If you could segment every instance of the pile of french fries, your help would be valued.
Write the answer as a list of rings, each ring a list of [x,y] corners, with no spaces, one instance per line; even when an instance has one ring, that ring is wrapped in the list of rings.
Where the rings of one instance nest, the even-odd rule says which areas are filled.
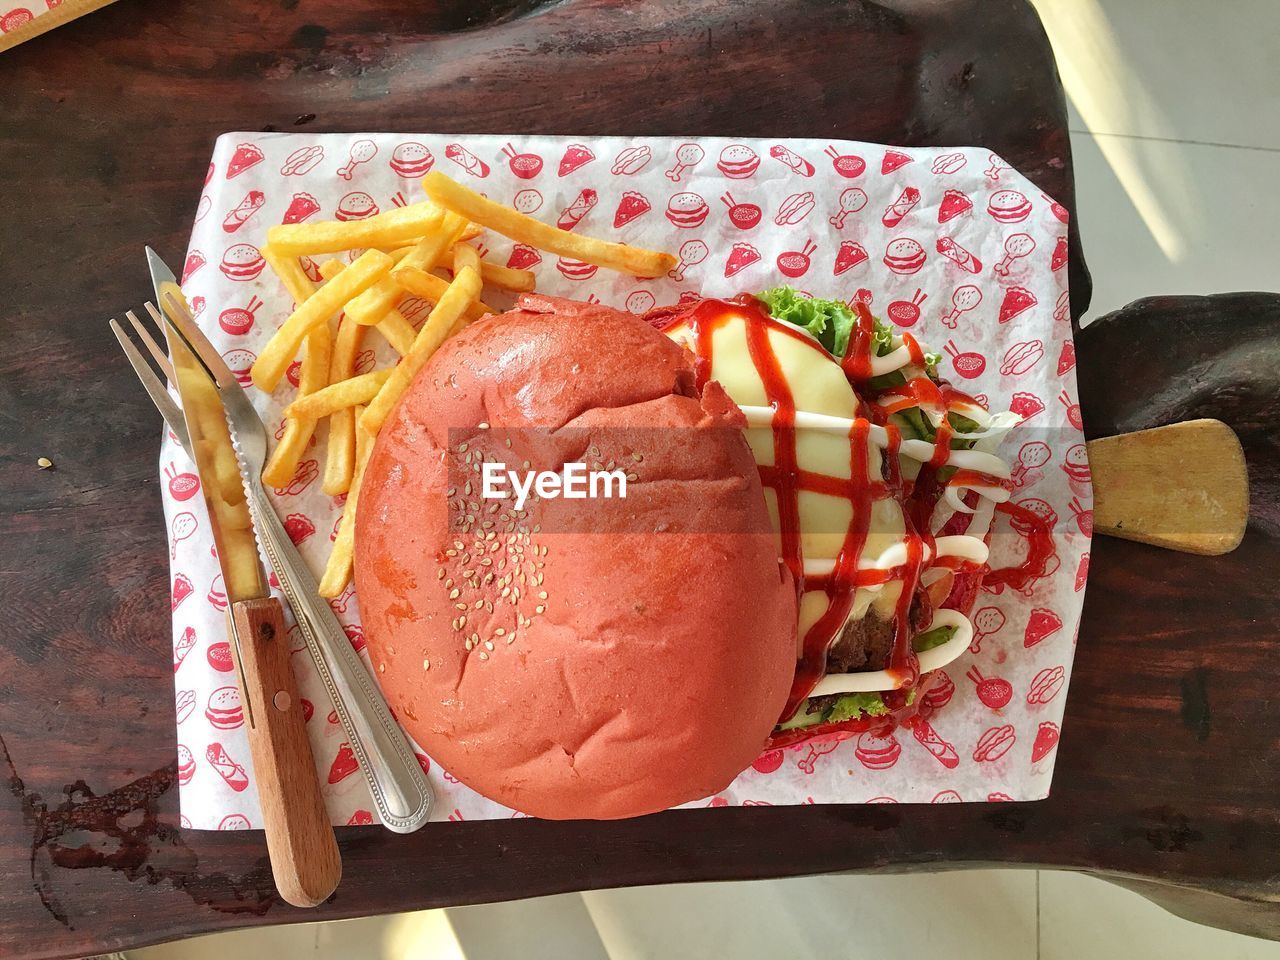
[[[254,385],[267,392],[275,391],[298,352],[302,352],[297,397],[285,410],[285,429],[264,470],[263,480],[276,488],[288,486],[321,420],[329,420],[322,488],[330,496],[346,495],[343,515],[318,592],[325,597],[339,597],[350,581],[353,563],[355,515],[363,472],[379,430],[410,383],[444,341],[492,310],[480,297],[485,284],[517,293],[534,290],[534,273],[486,262],[469,242],[486,229],[540,249],[640,277],[661,276],[676,265],[675,256],[581,236],[544,223],[488,199],[436,171],[421,182],[428,199],[361,220],[271,226],[262,254],[294,300],[295,309],[264,347],[250,371]],[[375,327],[401,357],[394,367],[356,374],[356,362],[367,330]],[[330,258],[318,267],[324,283],[318,287],[305,272],[298,258],[363,250],[349,265]],[[397,308],[409,296],[425,298],[434,308],[417,331]],[[450,270],[451,280],[439,275],[435,270]]]

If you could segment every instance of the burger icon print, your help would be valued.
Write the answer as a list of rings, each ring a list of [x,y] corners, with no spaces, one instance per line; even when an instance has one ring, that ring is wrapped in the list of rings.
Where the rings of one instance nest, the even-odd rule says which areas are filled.
[[[256,246],[246,243],[234,245],[226,250],[219,266],[222,273],[230,279],[238,281],[250,281],[256,279],[262,272],[265,266],[265,260]]]

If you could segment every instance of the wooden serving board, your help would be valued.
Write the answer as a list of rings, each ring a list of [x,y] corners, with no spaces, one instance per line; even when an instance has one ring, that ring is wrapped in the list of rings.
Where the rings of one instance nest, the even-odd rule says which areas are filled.
[[[680,0],[666,4],[536,0],[398,2],[133,0],[61,28],[0,57],[2,183],[25,213],[7,222],[0,261],[6,337],[0,355],[0,577],[7,616],[0,632],[0,753],[10,788],[0,806],[0,952],[8,956],[80,956],[209,930],[524,897],[573,889],[690,880],[1000,863],[1072,867],[1112,875],[1198,918],[1268,935],[1280,933],[1274,902],[1280,806],[1270,761],[1280,722],[1262,710],[1280,678],[1266,642],[1280,629],[1273,584],[1258,573],[1279,567],[1276,336],[1280,298],[1263,295],[1147,301],[1088,328],[1077,345],[1086,430],[1095,437],[1201,416],[1216,416],[1240,430],[1253,478],[1253,522],[1238,552],[1212,560],[1098,539],[1052,799],[1034,804],[714,809],[602,824],[511,821],[433,825],[408,838],[370,827],[342,831],[343,881],[329,903],[306,913],[275,897],[261,833],[189,833],[177,829],[167,555],[154,477],[160,423],[113,344],[104,319],[150,296],[141,246],[183,250],[214,137],[224,131],[269,129],[506,131],[850,137],[894,144],[986,144],[1074,211],[1065,109],[1047,42],[1031,8],[1016,0],[897,0],[835,4],[798,0]],[[1090,282],[1073,229],[1071,271],[1074,315],[1087,308]]]

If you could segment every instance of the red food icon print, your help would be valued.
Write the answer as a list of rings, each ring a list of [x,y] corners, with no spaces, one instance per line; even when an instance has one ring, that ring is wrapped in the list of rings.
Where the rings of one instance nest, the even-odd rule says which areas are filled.
[[[913,737],[927,749],[930,754],[948,769],[954,769],[959,764],[959,758],[952,744],[940,736],[927,720],[922,717],[917,717],[911,727]]]
[[[350,625],[344,625],[344,631],[356,652],[364,650],[367,644],[365,636],[360,626],[352,624]]]
[[[1010,223],[1021,222],[1027,219],[1032,211],[1032,204],[1024,194],[1015,190],[1001,190],[992,194],[988,202],[987,212],[996,221],[1002,223]]]
[[[625,148],[615,157],[611,172],[616,176],[633,175],[638,173],[646,167],[652,158],[652,149],[646,145]]]
[[[177,767],[178,781],[180,785],[185,785],[190,782],[196,771],[196,764],[190,750],[185,745],[177,744]]]
[[[234,245],[226,250],[219,265],[221,272],[231,280],[240,281],[249,281],[255,279],[261,274],[266,262],[257,247],[246,243]]]
[[[915,240],[908,238],[898,238],[888,244],[883,260],[884,264],[894,273],[904,275],[916,273],[923,267],[926,261],[926,255],[923,247]]]
[[[312,258],[304,255],[299,257],[299,262],[304,272],[312,281],[317,283],[321,282],[323,278],[320,272],[318,263]]]
[[[170,495],[176,500],[180,502],[188,500],[198,492],[200,486],[197,474],[188,472],[178,473],[175,464],[171,461],[164,469]]]
[[[808,745],[808,751],[806,756],[797,762],[797,766],[803,773],[810,775],[814,774],[818,757],[831,753],[838,747],[843,738],[837,737],[822,741],[810,741]],[[761,803],[754,803],[746,800],[743,805],[768,805]]]
[[[859,287],[854,293],[848,304],[851,309],[856,309],[855,304],[860,303],[869,306],[873,300],[873,295],[870,290],[864,287]]]
[[[340,221],[356,221],[370,218],[379,212],[379,207],[370,194],[363,191],[354,191],[342,196],[335,214],[336,219]]]
[[[286,377],[291,386],[296,389],[299,385],[300,381],[301,367],[301,361],[295,360],[288,367],[286,373]],[[283,434],[283,430],[277,438],[278,440]]]
[[[684,172],[694,167],[704,159],[705,153],[702,147],[695,143],[686,143],[677,148],[676,155],[676,161],[672,168],[664,172],[665,176],[673,182],[680,182]]]
[[[246,349],[234,349],[224,353],[222,356],[228,367],[240,385],[246,387],[252,384],[251,369],[256,359],[256,354]]]
[[[244,308],[232,307],[223,310],[219,317],[219,326],[227,333],[233,335],[244,335],[250,332],[253,326],[256,311],[263,306],[263,302],[255,295]]]
[[[1079,592],[1084,588],[1087,578],[1089,566],[1090,554],[1086,551],[1081,557],[1078,566],[1074,586],[1074,591]]]
[[[989,156],[989,166],[984,172],[985,176],[992,181],[998,181],[1002,172],[1013,169],[996,154],[992,153]]]
[[[223,221],[222,227],[225,232],[232,233],[240,229],[265,203],[265,194],[261,191],[251,189],[237,205],[228,212]]]
[[[347,162],[337,170],[337,174],[340,178],[349,181],[353,178],[354,171],[357,166],[369,162],[378,152],[377,145],[370,139],[361,139],[356,141],[351,145]]]
[[[994,266],[994,272],[999,276],[1008,276],[1014,261],[1028,256],[1036,247],[1035,240],[1029,235],[1025,233],[1016,233],[1006,238],[1004,245],[1004,257]]]
[[[759,167],[760,158],[750,147],[740,144],[732,144],[724,148],[721,153],[716,168],[726,177],[733,179],[746,179],[751,177]]]
[[[434,164],[434,157],[425,145],[415,141],[408,141],[394,147],[389,163],[393,172],[403,179],[419,179],[431,170]]]
[[[936,243],[936,248],[938,252],[953,262],[963,270],[972,274],[976,274],[982,271],[982,262],[966,249],[950,237],[942,237]]]
[[[833,267],[833,275],[840,275],[869,260],[869,255],[862,245],[852,240],[844,240],[839,246]]]
[[[628,296],[625,302],[626,310],[634,314],[642,315],[654,307],[657,301],[653,294],[645,290],[637,290]]]
[[[212,668],[220,672],[229,673],[234,670],[234,662],[230,643],[226,641],[221,641],[210,645],[206,653],[207,660]]]
[[[597,265],[569,258],[561,257],[557,259],[556,270],[568,279],[578,281],[586,280],[595,275],[598,269]]]
[[[954,683],[945,671],[938,671],[932,684],[929,689],[923,696],[923,704],[934,710],[940,709],[950,702],[956,689]]]
[[[598,194],[593,188],[584,188],[570,204],[561,212],[557,221],[557,226],[564,230],[571,230],[579,224],[582,220],[598,202]]]
[[[300,513],[291,513],[283,520],[283,525],[292,542],[297,546],[314,534],[316,526],[308,517]]]
[[[195,219],[195,223],[200,223],[207,215],[212,206],[212,199],[207,195],[203,195],[199,200]]]
[[[1082,419],[1080,405],[1072,401],[1068,393],[1064,390],[1060,394],[1058,398],[1060,403],[1066,408],[1067,412],[1068,422],[1077,429],[1082,429]]]
[[[829,222],[838,229],[842,229],[848,216],[859,212],[864,209],[868,201],[867,195],[862,189],[855,187],[849,187],[841,192],[838,203],[840,208],[837,213],[828,218]]]
[[[1043,343],[1039,340],[1016,342],[1006,352],[1001,364],[1000,371],[1003,376],[1022,376],[1034,368],[1043,357],[1044,353]]]
[[[517,152],[509,142],[502,148],[502,153],[508,157],[508,165],[513,175],[520,179],[533,179],[541,172],[543,165],[542,157],[529,152]]]
[[[304,724],[310,721],[315,712],[314,704],[308,699],[300,697],[299,700],[301,709],[303,714]]]
[[[1041,705],[1046,704],[1053,700],[1060,691],[1065,683],[1065,668],[1060,665],[1045,668],[1039,671],[1032,680],[1026,696],[1026,703],[1033,705]]]
[[[173,668],[175,673],[196,643],[197,636],[193,626],[186,626],[174,646]]]
[[[773,773],[781,767],[784,758],[783,751],[779,749],[764,751],[752,764],[752,768],[758,772],[764,774]]]
[[[957,172],[965,167],[968,161],[962,152],[950,152],[937,157],[931,167],[931,172],[936,175],[949,175]]]
[[[973,379],[981,375],[986,366],[986,358],[981,354],[973,351],[961,352],[953,340],[948,340],[944,347],[944,351],[951,359],[953,367],[958,375],[966,379]]]
[[[1060,236],[1057,240],[1051,259],[1051,270],[1057,271],[1065,267],[1068,261],[1068,241],[1066,236]]]
[[[881,167],[881,174],[885,175],[889,174],[906,165],[913,162],[913,158],[905,153],[894,150],[886,150],[882,158]]]
[[[979,739],[973,753],[973,760],[980,762],[994,762],[1004,756],[1012,747],[1016,741],[1016,735],[1014,726],[1007,724],[988,729]]]
[[[813,177],[815,170],[813,164],[782,145],[776,145],[770,148],[770,156],[782,163],[794,172],[804,177]]]
[[[757,205],[749,203],[737,203],[730,193],[725,193],[720,199],[728,208],[729,221],[733,226],[743,230],[750,229],[758,224],[762,218],[762,209]]]
[[[342,742],[328,772],[327,782],[332,785],[337,783],[354,773],[358,771],[359,767],[349,742]]]
[[[1033,743],[1031,759],[1033,765],[1046,757],[1058,743],[1060,736],[1060,729],[1057,724],[1050,721],[1045,721],[1040,723]]]
[[[969,212],[972,208],[972,202],[964,192],[956,189],[947,189],[939,206],[936,220],[940,224],[948,222],[956,217]]]
[[[643,195],[636,191],[625,191],[619,201],[614,217],[613,224],[615,228],[619,228],[637,219],[651,210],[651,204]]]
[[[193,513],[185,511],[175,515],[171,524],[171,560],[176,558],[177,544],[191,537],[198,527],[198,521]]]
[[[219,742],[213,742],[207,747],[206,758],[231,789],[237,792],[241,792],[247,788],[249,780],[245,767],[233,760],[224,747]],[[244,827],[237,827],[237,829],[247,828],[247,820]]]
[[[982,302],[983,296],[981,289],[976,286],[967,284],[957,287],[952,296],[952,309],[941,317],[942,324],[950,329],[956,329],[960,315],[974,309]]]
[[[807,240],[801,250],[785,252],[779,255],[776,262],[779,271],[788,278],[797,278],[804,275],[809,269],[811,265],[811,257],[816,248],[816,244],[811,240]]]
[[[264,155],[261,149],[253,143],[243,143],[237,145],[229,162],[226,169],[226,179],[231,180],[264,160]]]
[[[294,193],[282,219],[282,223],[291,224],[302,222],[321,210],[320,205],[314,196],[305,192]]]
[[[286,159],[280,169],[280,173],[285,176],[301,176],[311,171],[325,156],[323,148],[317,144],[297,148]]]
[[[891,322],[902,328],[907,328],[913,326],[919,321],[921,314],[921,306],[928,297],[918,287],[910,300],[896,300],[891,302],[886,309],[886,313]]]
[[[206,264],[206,257],[198,250],[192,250],[188,255],[184,263],[184,267],[180,283],[184,286],[193,274]]]
[[[900,194],[885,210],[882,216],[882,223],[887,227],[892,228],[898,226],[918,203],[921,197],[920,191],[913,187],[906,187]]]
[[[1050,210],[1053,216],[1060,222],[1064,224],[1069,223],[1069,212],[1065,206],[1044,194],[1041,194],[1042,198],[1050,204]]]
[[[1012,397],[1009,408],[1011,412],[1018,414],[1024,422],[1044,411],[1044,403],[1039,397],[1028,392],[1015,392]]]
[[[217,829],[221,831],[244,830],[251,829],[251,824],[249,820],[245,815],[237,813],[225,815],[219,823]]]
[[[977,611],[973,617],[974,635],[969,648],[972,653],[979,653],[982,641],[987,638],[999,632],[1006,624],[1006,616],[998,607],[988,606]]]
[[[193,318],[197,319],[203,314],[206,304],[206,298],[198,295],[191,298],[191,311]]]
[[[171,611],[176,610],[181,603],[195,591],[190,580],[185,574],[180,573],[175,576],[172,587],[171,594]]]
[[[470,175],[479,178],[486,178],[490,172],[489,165],[459,143],[451,143],[446,146],[445,153],[446,158],[454,162]]]
[[[1005,324],[1038,304],[1038,300],[1032,292],[1020,286],[1011,286],[1006,289],[999,311],[998,323]]]
[[[1086,536],[1091,536],[1093,528],[1093,513],[1092,509],[1085,508],[1078,498],[1073,497],[1068,506],[1075,518],[1080,532]]]
[[[774,219],[775,224],[781,226],[801,223],[817,205],[815,195],[810,191],[792,194],[782,202]]]
[[[415,756],[424,775],[429,774],[431,769],[431,763],[429,758],[425,754],[415,752]]]
[[[948,803],[956,803],[963,802],[962,798],[959,793],[954,790],[943,790],[934,796],[931,802],[935,804]]]
[[[1017,461],[1013,466],[1011,472],[1011,478],[1016,488],[1028,486],[1041,476],[1039,470],[1051,457],[1051,448],[1042,441],[1026,441],[1019,450]]]
[[[674,226],[684,229],[691,229],[699,227],[706,221],[710,209],[705,199],[698,194],[690,192],[683,192],[673,195],[669,200],[665,214],[667,218]]]
[[[595,159],[595,155],[587,146],[580,144],[571,144],[567,148],[559,163],[558,170],[558,177],[564,177]]]
[[[524,243],[517,243],[513,246],[507,262],[508,268],[528,270],[542,261],[541,254],[534,248]]]
[[[842,177],[852,179],[860,176],[866,171],[866,163],[862,157],[852,154],[842,154],[832,145],[828,145],[824,152],[831,159],[835,172]]]
[[[708,248],[701,240],[689,240],[682,244],[678,252],[679,260],[676,267],[667,274],[677,282],[682,281],[688,268],[702,263],[708,255]]]
[[[373,815],[371,811],[363,809],[357,809],[348,820],[346,825],[371,825],[375,823]]]
[[[1062,467],[1067,476],[1070,487],[1077,496],[1086,497],[1091,496],[1091,472],[1086,445],[1078,442],[1067,449]]]
[[[1034,608],[1031,613],[1024,634],[1024,647],[1029,648],[1038,644],[1061,629],[1063,625],[1061,619],[1054,611],[1043,608]]]
[[[761,255],[758,249],[748,242],[734,243],[727,258],[724,273],[725,278],[736,275],[749,266],[760,261]]]
[[[1058,361],[1057,370],[1058,375],[1061,376],[1071,370],[1076,364],[1076,358],[1073,340],[1068,339],[1063,342]]]
[[[875,770],[888,769],[896,764],[901,754],[901,746],[892,732],[867,732],[859,736],[855,753],[856,758],[867,768]]]
[[[984,677],[978,668],[974,666],[966,673],[966,677],[975,683],[978,698],[983,705],[993,710],[998,710],[1006,706],[1011,701],[1013,694],[1013,687],[1006,679],[995,677]]]
[[[205,716],[211,725],[219,729],[236,729],[244,724],[244,716],[239,689],[234,686],[222,686],[211,693],[206,706]]]

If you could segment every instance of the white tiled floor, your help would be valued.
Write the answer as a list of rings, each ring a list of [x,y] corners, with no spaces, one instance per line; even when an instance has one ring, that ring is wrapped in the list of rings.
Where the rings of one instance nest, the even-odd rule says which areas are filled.
[[[651,958],[806,958],[912,956],[991,960],[1179,960],[1280,958],[1280,945],[1216,931],[1173,917],[1138,896],[1092,878],[1058,872],[978,871],[882,878],[848,877],[664,887],[567,895],[517,903],[236,933],[130,952],[136,960],[223,960],[225,956],[420,960],[647,960]],[[1143,295],[1280,288],[1275,230],[1280,223],[1280,53],[1280,1],[1233,0],[1228,5],[1182,0],[1035,0],[1054,43],[1069,98],[1081,228],[1094,279],[1094,318]]]

